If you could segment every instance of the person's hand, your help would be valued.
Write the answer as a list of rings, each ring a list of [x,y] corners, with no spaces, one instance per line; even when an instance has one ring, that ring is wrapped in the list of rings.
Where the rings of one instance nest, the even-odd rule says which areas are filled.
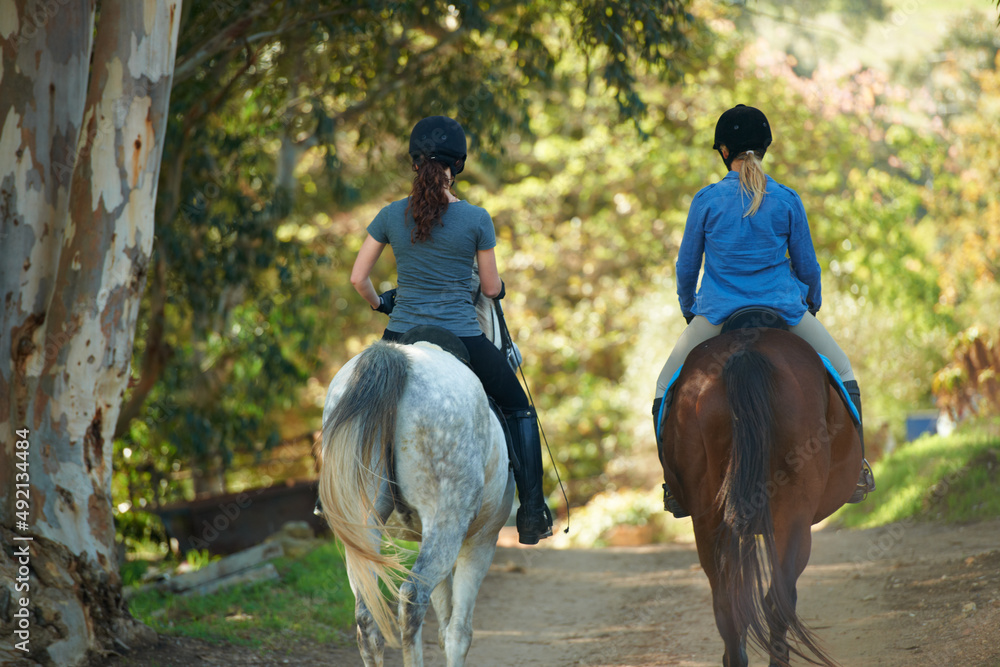
[[[692,313],[682,313],[685,320],[688,325],[689,325],[694,318],[696,316]]]
[[[820,309],[820,307],[818,306],[814,306],[811,302],[807,302],[807,304],[808,312],[814,316],[816,316]]]
[[[387,315],[390,315],[394,307],[395,298],[397,290],[394,288],[379,295],[379,299],[380,303],[378,307],[372,309]]]
[[[501,289],[498,295],[494,297],[494,300],[498,301],[503,299],[504,298],[506,293],[505,289],[505,285],[503,281],[501,279]]]

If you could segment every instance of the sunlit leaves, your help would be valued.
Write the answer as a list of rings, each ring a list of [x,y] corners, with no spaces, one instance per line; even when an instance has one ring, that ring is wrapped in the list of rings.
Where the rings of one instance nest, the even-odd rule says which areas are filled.
[[[152,332],[162,323],[170,360],[146,402],[143,428],[133,432],[155,455],[149,463],[162,469],[223,466],[241,452],[258,452],[279,436],[277,414],[295,404],[299,388],[322,371],[320,356],[339,358],[372,335],[361,333],[374,319],[368,309],[354,309],[356,296],[345,278],[363,227],[344,213],[360,204],[405,191],[408,176],[404,142],[415,120],[430,114],[449,114],[465,125],[475,165],[466,172],[474,180],[499,167],[511,136],[529,135],[530,100],[544,89],[569,91],[584,85],[579,69],[556,70],[562,56],[586,41],[592,65],[605,68],[604,82],[628,97],[625,115],[642,110],[639,93],[633,88],[635,68],[663,62],[663,55],[680,53],[695,22],[684,13],[687,1],[602,3],[627,17],[613,35],[586,37],[599,24],[577,25],[577,9],[566,3],[368,2],[334,5],[287,0],[215,0],[184,5],[157,223],[156,258],[167,265],[162,294],[148,296],[139,331]],[[391,253],[373,275],[377,284],[391,284]],[[142,368],[147,348],[141,340],[136,347],[136,369]],[[150,303],[160,295],[166,303],[162,316]]]

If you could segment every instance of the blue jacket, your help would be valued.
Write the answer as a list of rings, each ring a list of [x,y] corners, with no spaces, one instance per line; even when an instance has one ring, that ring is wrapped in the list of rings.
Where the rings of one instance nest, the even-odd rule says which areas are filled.
[[[797,324],[808,309],[815,313],[821,306],[821,273],[813,245],[803,204],[795,191],[767,177],[766,193],[757,213],[751,217],[742,216],[751,199],[740,190],[738,172],[730,171],[722,180],[699,191],[692,201],[676,265],[677,289],[682,312],[685,316],[702,315],[713,324],[721,324],[733,311],[746,306],[768,306],[776,309],[791,326]],[[703,256],[705,268],[700,287],[695,295]]]

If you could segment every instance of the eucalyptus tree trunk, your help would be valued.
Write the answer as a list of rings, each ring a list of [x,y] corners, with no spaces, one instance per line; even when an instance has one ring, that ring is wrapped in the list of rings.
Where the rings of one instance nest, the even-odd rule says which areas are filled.
[[[132,620],[123,601],[116,553],[111,498],[113,432],[129,375],[135,326],[153,242],[153,213],[180,15],[180,0],[1,0],[0,5],[0,329],[0,625],[0,663],[78,665],[94,655],[149,637],[151,631]]]

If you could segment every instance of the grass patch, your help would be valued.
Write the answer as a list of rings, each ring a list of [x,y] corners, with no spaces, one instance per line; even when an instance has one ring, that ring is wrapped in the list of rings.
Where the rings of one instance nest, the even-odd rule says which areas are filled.
[[[130,602],[131,614],[160,633],[192,637],[215,642],[224,641],[257,648],[279,649],[289,639],[307,639],[323,643],[345,641],[345,631],[353,622],[354,599],[348,583],[342,556],[333,540],[324,543],[301,558],[279,558],[273,562],[280,575],[280,580],[235,587],[207,595],[175,596],[152,591],[136,595]]]
[[[122,584],[127,587],[140,584],[143,576],[151,566],[155,565],[155,561],[147,559],[140,558],[123,561],[120,566],[120,575],[122,579]]]
[[[846,505],[834,515],[835,521],[848,528],[869,528],[913,518],[958,523],[995,518],[1000,515],[1000,493],[996,492],[1000,470],[1000,424],[992,422],[969,425],[949,436],[925,436],[898,449],[872,466],[878,488],[865,502],[855,505]]]

